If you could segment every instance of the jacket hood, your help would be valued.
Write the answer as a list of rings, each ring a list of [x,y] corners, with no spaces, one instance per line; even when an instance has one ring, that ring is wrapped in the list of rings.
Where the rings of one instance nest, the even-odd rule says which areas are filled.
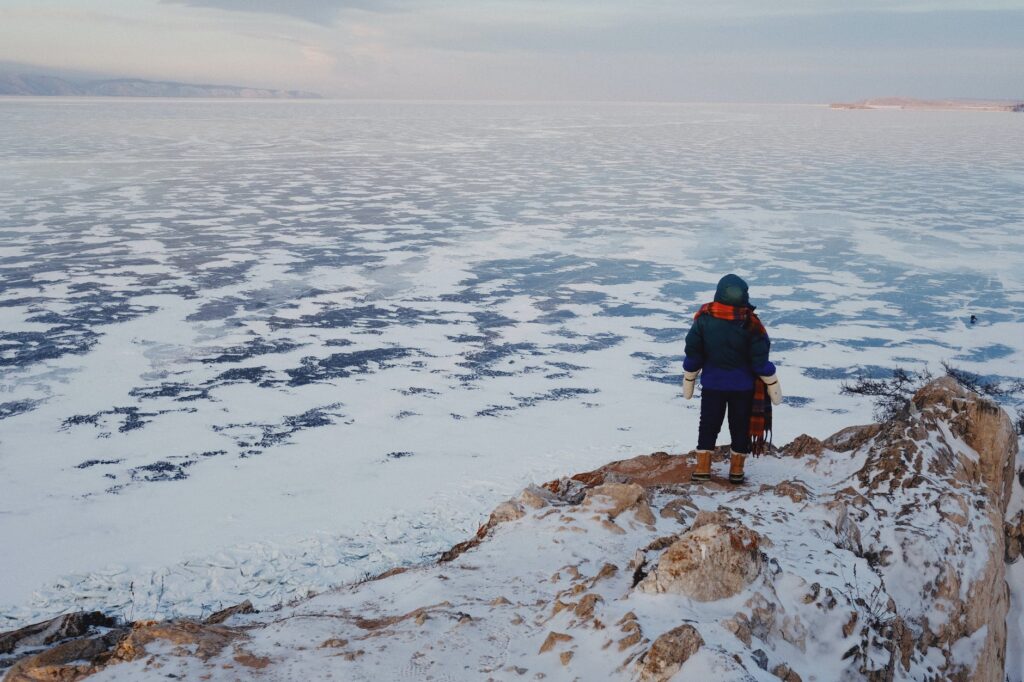
[[[748,285],[743,279],[734,274],[728,274],[719,281],[715,294],[714,301],[723,304],[735,306],[749,306]]]

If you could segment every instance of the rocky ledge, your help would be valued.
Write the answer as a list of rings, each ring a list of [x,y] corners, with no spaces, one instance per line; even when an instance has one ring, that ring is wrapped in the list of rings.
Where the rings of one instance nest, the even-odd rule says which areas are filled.
[[[99,614],[77,614],[0,636],[0,655],[20,656],[5,680],[152,679],[224,679],[467,680],[550,679],[729,680],[1004,680],[1009,602],[1005,562],[1019,556],[1024,523],[1020,514],[1005,522],[1011,497],[1020,493],[1014,475],[1018,441],[1009,417],[999,408],[944,377],[916,394],[910,416],[894,423],[847,428],[822,442],[807,435],[749,464],[748,483],[736,488],[717,478],[704,484],[690,483],[692,457],[656,453],[610,464],[600,469],[530,488],[498,507],[474,537],[454,547],[432,565],[402,569],[264,614],[243,605],[203,621],[117,623]]]

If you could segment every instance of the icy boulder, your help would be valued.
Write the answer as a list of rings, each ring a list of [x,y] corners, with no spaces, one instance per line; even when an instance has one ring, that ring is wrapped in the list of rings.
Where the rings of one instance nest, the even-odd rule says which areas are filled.
[[[588,489],[581,507],[591,509],[597,513],[594,519],[600,521],[607,528],[619,533],[625,532],[615,521],[626,512],[631,512],[634,521],[653,527],[655,519],[648,503],[645,488],[635,483],[605,483]]]
[[[949,377],[931,382],[915,395],[910,418],[885,425],[863,449],[863,462],[856,473],[857,489],[835,492],[833,507],[841,510],[844,540],[853,552],[868,559],[893,601],[887,605],[888,631],[894,641],[892,666],[907,669],[915,658],[936,660],[946,679],[1003,681],[1006,656],[1008,598],[1003,525],[1013,486],[1018,440],[1009,416],[996,405],[965,390]]]
[[[685,624],[671,630],[659,636],[640,661],[639,678],[641,682],[664,682],[670,679],[679,671],[681,667],[704,643],[698,631],[691,625]]]
[[[1012,473],[1018,445],[1008,416],[995,405],[942,378],[919,391],[906,418],[887,424],[847,428],[823,441],[806,435],[780,450],[750,461],[747,484],[690,483],[693,455],[648,454],[531,488],[498,506],[474,536],[420,567],[399,567],[375,578],[263,614],[239,607],[204,623],[143,624],[89,630],[78,640],[21,660],[17,679],[39,679],[40,665],[55,679],[75,679],[99,671],[98,678],[125,680],[161,677],[220,680],[259,675],[268,679],[631,680],[842,681],[937,680],[1003,682],[1006,669],[1008,593],[1004,558],[1018,555],[1022,533],[1018,516],[1003,524],[1011,494],[1024,498]],[[5,641],[35,641],[33,633],[56,631],[46,624]]]
[[[740,592],[758,576],[761,568],[761,557],[758,534],[740,524],[726,524],[710,523],[698,527],[684,534],[661,555],[657,565],[637,586],[639,590],[652,593],[670,592],[685,595],[697,601],[706,602],[730,597]]]

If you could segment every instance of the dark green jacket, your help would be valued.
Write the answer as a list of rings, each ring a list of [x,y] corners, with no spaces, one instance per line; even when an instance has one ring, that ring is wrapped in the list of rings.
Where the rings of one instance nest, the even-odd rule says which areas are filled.
[[[755,334],[748,330],[742,321],[724,320],[705,314],[697,318],[686,336],[684,370],[689,371],[702,370],[701,383],[703,387],[718,390],[738,391],[752,389],[755,375],[770,376],[777,371],[769,359],[770,341],[767,335]],[[727,275],[719,283],[715,298],[717,302],[729,305],[749,305],[746,283],[736,275]]]

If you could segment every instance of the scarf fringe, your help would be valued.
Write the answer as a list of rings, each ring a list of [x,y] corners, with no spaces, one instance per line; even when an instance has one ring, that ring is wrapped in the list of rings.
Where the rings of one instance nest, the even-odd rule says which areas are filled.
[[[751,454],[756,457],[766,454],[768,450],[772,445],[772,438],[771,431],[770,429],[755,437],[752,437],[751,444]]]

